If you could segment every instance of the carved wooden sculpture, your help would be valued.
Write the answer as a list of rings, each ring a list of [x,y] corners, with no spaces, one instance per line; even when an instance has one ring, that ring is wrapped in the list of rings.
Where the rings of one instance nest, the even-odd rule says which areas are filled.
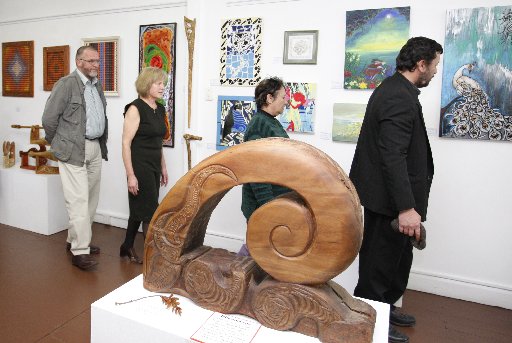
[[[15,142],[4,141],[3,144],[3,167],[5,168],[9,168],[15,165]]]
[[[376,311],[364,302],[353,298],[340,286],[330,280],[348,267],[356,257],[362,240],[362,216],[360,202],[351,181],[339,166],[324,153],[305,143],[281,138],[268,138],[248,142],[229,148],[204,160],[183,176],[169,192],[153,216],[145,242],[144,275],[144,287],[151,291],[175,293],[188,297],[202,307],[225,313],[240,313],[256,319],[264,325],[274,329],[295,331],[319,338],[322,342],[372,342]],[[222,249],[211,248],[203,245],[206,229],[212,212],[223,197],[232,187],[250,182],[276,183],[295,190],[269,202],[257,209],[249,219],[247,231],[247,244],[252,257],[242,257]]]
[[[40,149],[31,148],[27,151],[20,151],[20,155],[21,161],[20,168],[31,170],[35,170],[36,174],[59,174],[58,167],[47,165],[49,159],[57,161],[51,152],[46,150],[46,145],[49,145],[45,139],[40,137],[40,131],[44,127],[37,125],[26,126],[14,124],[10,126],[17,129],[30,128],[30,144],[37,144]],[[35,165],[30,165],[29,161],[29,157],[35,158]]]
[[[188,55],[189,59],[188,70],[188,128],[190,128],[191,120],[191,101],[192,93],[193,59],[194,49],[195,35],[195,31],[196,19],[192,20],[184,16],[184,21],[185,31],[188,43]]]

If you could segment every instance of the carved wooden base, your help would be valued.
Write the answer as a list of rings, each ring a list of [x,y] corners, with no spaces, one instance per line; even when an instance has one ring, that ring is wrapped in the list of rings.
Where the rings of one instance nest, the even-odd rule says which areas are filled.
[[[153,256],[153,264],[158,259],[162,259],[161,263],[169,264],[165,269],[159,269],[166,274],[154,273],[152,278],[145,278],[144,285],[147,289],[160,292],[169,292],[186,296],[202,307],[218,312],[242,314],[253,318],[271,329],[295,331],[318,338],[323,342],[331,343],[342,342],[371,342],[376,318],[376,311],[365,302],[355,299],[339,285],[331,281],[319,285],[311,286],[277,281],[263,271],[251,257],[242,257],[222,249],[215,249],[203,246],[185,256],[179,265],[173,265],[163,261],[163,256]],[[166,282],[174,280],[171,284]],[[168,287],[163,286],[167,283]]]

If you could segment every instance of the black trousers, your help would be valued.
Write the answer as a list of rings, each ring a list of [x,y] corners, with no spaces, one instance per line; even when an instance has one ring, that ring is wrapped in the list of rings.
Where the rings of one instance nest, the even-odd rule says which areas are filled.
[[[359,253],[359,277],[357,285],[354,291],[354,295],[359,297],[391,304],[395,303],[403,294],[406,288],[413,259],[412,246],[410,242],[409,237],[401,233],[393,231],[390,224],[394,218],[373,212],[365,208],[364,211],[364,230],[362,246]]]

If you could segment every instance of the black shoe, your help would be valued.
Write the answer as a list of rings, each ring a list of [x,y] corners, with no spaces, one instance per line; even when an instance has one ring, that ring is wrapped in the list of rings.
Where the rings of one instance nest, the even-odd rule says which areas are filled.
[[[390,325],[389,328],[388,338],[389,342],[398,343],[407,343],[410,341],[409,340],[408,336],[404,334],[397,330],[394,326]]]
[[[97,246],[91,244],[89,247],[90,249],[90,254],[99,254],[100,252],[100,248]],[[71,243],[67,243],[66,246],[66,250],[69,251],[71,250]]]
[[[136,253],[134,247],[127,249],[123,246],[125,245],[121,245],[120,248],[120,257],[128,257],[129,260],[134,263],[141,264],[143,263],[142,259],[139,258]]]
[[[415,325],[416,323],[414,316],[399,312],[396,308],[394,308],[390,310],[390,323],[397,326],[406,327],[411,327]]]
[[[72,258],[72,264],[83,270],[88,270],[94,266],[98,264],[98,262],[92,258],[89,254],[84,254],[82,255],[74,255]]]

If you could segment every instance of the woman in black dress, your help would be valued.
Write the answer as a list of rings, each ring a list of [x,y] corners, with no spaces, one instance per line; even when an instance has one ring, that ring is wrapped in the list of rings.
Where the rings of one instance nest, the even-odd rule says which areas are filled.
[[[166,73],[161,69],[152,67],[143,68],[135,83],[136,88],[139,98],[125,106],[124,121],[122,140],[122,155],[127,177],[128,192],[130,214],[125,239],[120,248],[120,256],[128,258],[131,262],[142,263],[142,259],[137,256],[133,247],[136,234],[142,221],[144,237],[145,237],[151,219],[158,205],[159,187],[168,183],[168,176],[162,148],[163,139],[166,132],[165,117],[165,107],[156,101],[162,97],[167,77]]]

